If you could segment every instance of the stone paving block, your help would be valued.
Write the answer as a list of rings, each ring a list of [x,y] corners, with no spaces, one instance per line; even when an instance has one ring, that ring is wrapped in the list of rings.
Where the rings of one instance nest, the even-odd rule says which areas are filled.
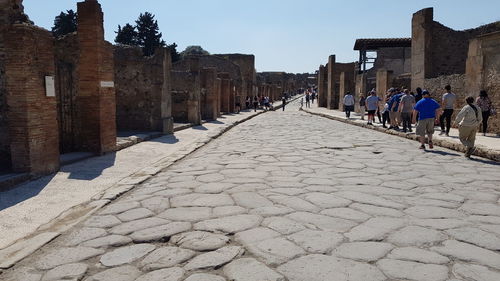
[[[327,253],[329,252],[343,241],[344,237],[338,233],[325,231],[321,231],[309,230],[307,229],[288,236],[286,237],[301,247],[305,250],[311,253]]]
[[[344,207],[349,205],[353,201],[338,197],[334,195],[317,192],[313,192],[315,193],[309,193],[304,196],[304,198],[319,207],[324,209],[325,208],[331,208]]]
[[[470,243],[484,248],[497,251],[500,250],[500,238],[494,234],[478,229],[475,227],[464,227],[462,228],[450,229],[445,232],[457,240]]]
[[[386,217],[376,217],[369,220],[355,227],[345,235],[351,242],[358,241],[378,241],[382,240],[385,236],[391,232],[403,227],[407,221],[403,219],[392,218]]]
[[[404,247],[400,248],[396,248],[386,257],[390,259],[401,260],[412,261],[429,264],[447,264],[450,260],[446,257],[441,255],[435,252],[413,247]]]
[[[172,267],[174,268],[162,269],[158,270],[147,273],[141,276],[134,281],[181,281],[183,277],[185,272],[182,268],[178,267]]]
[[[217,182],[221,181],[225,179],[224,175],[217,173],[210,173],[212,174],[207,174],[198,176],[196,179],[201,182],[211,183],[213,182]]]
[[[291,208],[298,211],[315,212],[319,212],[320,208],[313,204],[307,201],[300,198],[294,196],[276,195],[272,195],[267,198],[277,203]]]
[[[466,202],[466,203],[462,205],[461,210],[462,210],[469,214],[474,215],[485,215],[500,216],[500,207],[498,204],[486,203],[472,203]]]
[[[126,265],[124,266],[117,267],[110,269],[106,270],[96,274],[87,279],[89,281],[108,281],[112,280],[129,281],[134,281],[143,273],[133,266]]]
[[[286,281],[284,277],[280,274],[271,269],[264,264],[252,258],[241,258],[234,261],[224,266],[223,271],[226,276],[231,280],[238,281]]]
[[[213,182],[211,183],[207,183],[195,188],[193,192],[200,193],[210,193],[214,194],[223,192],[234,187],[235,185],[236,184],[228,183],[217,182]]]
[[[220,231],[228,233],[233,233],[240,232],[247,229],[252,228],[260,224],[262,219],[260,216],[252,215],[239,215],[235,216],[232,216],[215,219],[202,221],[195,224],[194,227],[195,230],[216,231]]]
[[[59,235],[59,233],[55,232],[44,232],[46,233],[41,233],[31,238],[20,241],[10,246],[0,250],[0,268],[9,268],[19,261],[30,255],[47,243]],[[28,279],[28,277],[25,278]]]
[[[286,217],[299,222],[306,224],[312,224],[322,230],[331,231],[343,232],[347,231],[358,224],[354,222],[349,220],[348,220],[321,215],[305,212],[296,212],[285,216]]]
[[[414,219],[410,221],[412,224],[424,227],[427,227],[439,230],[443,230],[455,228],[470,225],[470,223],[464,220],[454,219]]]
[[[170,208],[169,198],[158,197],[154,197],[144,200],[141,201],[141,205],[145,208],[146,208],[157,214],[162,212],[169,208]]]
[[[130,263],[141,258],[156,248],[156,246],[151,244],[136,244],[134,245],[122,247],[107,253],[103,255],[100,259],[101,264],[108,267],[112,267],[116,266]]]
[[[166,198],[170,198],[181,195],[192,193],[192,190],[187,188],[170,188],[170,185],[169,188],[165,187],[164,190],[158,191],[152,195],[159,196]]]
[[[402,211],[390,208],[382,207],[371,205],[356,203],[352,203],[349,207],[356,210],[369,214],[373,216],[377,216],[398,217],[402,217],[405,215]]]
[[[211,274],[200,273],[196,273],[192,275],[185,279],[185,281],[226,281],[226,279],[220,276]]]
[[[371,218],[371,216],[365,213],[357,211],[353,209],[349,208],[333,208],[331,209],[326,209],[320,212],[320,214],[350,220],[358,222],[363,222]]]
[[[108,235],[110,236],[106,236],[87,241],[82,243],[81,246],[99,248],[99,247],[120,246],[128,244],[132,242],[132,239],[126,236],[118,235]]]
[[[140,267],[147,271],[152,270],[171,267],[175,266],[188,260],[192,258],[195,254],[197,253],[191,250],[168,246],[159,248],[148,254],[138,265]]]
[[[453,265],[452,272],[458,277],[465,278],[466,280],[477,281],[496,281],[500,280],[500,273],[489,269],[483,266],[471,264],[457,263]]]
[[[339,258],[325,255],[313,254],[298,258],[282,265],[277,268],[277,271],[283,274],[290,281],[323,281],[327,280],[344,281],[382,281],[387,279],[378,268],[372,265]]]
[[[266,217],[267,216],[272,216],[285,215],[294,212],[295,210],[291,208],[283,206],[277,205],[273,206],[267,207],[262,207],[250,210],[249,213]]]
[[[443,207],[421,206],[415,206],[409,208],[405,210],[405,214],[406,213],[417,218],[428,219],[451,218],[459,218],[463,216],[460,212],[454,209],[442,208]]]
[[[105,215],[101,216],[92,216],[87,220],[85,221],[84,225],[88,227],[105,228],[112,227],[117,225],[121,223],[122,222],[115,217],[116,216],[110,215]]]
[[[132,209],[140,207],[140,203],[135,201],[131,201],[133,202],[120,203],[116,203],[105,206],[107,207],[98,213],[101,215],[112,215],[121,213],[126,211]]]
[[[170,199],[171,207],[213,207],[220,206],[235,205],[232,199],[229,195],[225,194],[195,194],[191,194],[176,196]]]
[[[233,193],[232,196],[237,205],[241,206],[245,208],[254,209],[252,208],[266,207],[273,206],[273,202],[262,196],[257,193],[253,192],[242,192],[238,193]]]
[[[110,229],[109,231],[111,234],[126,235],[133,232],[152,227],[169,223],[170,221],[164,219],[153,217],[154,218],[149,218],[141,219],[120,224]]]
[[[270,218],[265,218],[262,223],[262,225],[274,230],[282,234],[286,235],[294,233],[305,229],[305,226],[304,226],[296,221],[287,218],[281,217],[268,217]]]
[[[118,219],[119,219],[123,222],[126,222],[140,219],[150,217],[154,215],[154,213],[148,209],[144,208],[135,208],[137,209],[133,209],[129,210],[117,215]]]
[[[34,264],[34,266],[40,269],[47,270],[61,265],[79,262],[104,253],[103,249],[97,249],[86,247],[63,247],[54,249],[43,255],[43,258],[38,259]]]
[[[383,257],[390,251],[395,247],[389,243],[375,242],[355,242],[351,243],[345,243],[337,247],[331,254],[342,258],[346,258],[359,261],[370,262],[379,260]]]
[[[407,207],[402,204],[385,199],[381,197],[368,194],[359,192],[347,191],[340,191],[333,194],[340,197],[348,199],[356,202],[383,207],[391,208],[396,209],[403,209]]]
[[[42,277],[42,274],[37,270],[33,268],[29,267],[22,267],[18,268],[14,271],[3,273],[0,277],[1,277],[7,281],[16,281],[20,280],[25,281],[40,281]]]
[[[222,207],[217,207],[213,208],[212,212],[214,217],[234,216],[234,215],[245,214],[248,212],[247,209],[244,208],[239,206],[220,206]]]
[[[477,263],[491,267],[496,269],[500,269],[500,254],[495,252],[466,243],[459,242],[454,240],[448,240],[443,242],[443,246],[439,247],[433,247],[430,249],[444,255],[448,256],[468,262],[472,262]]]
[[[387,241],[396,245],[403,246],[421,246],[425,244],[431,244],[443,241],[448,237],[444,234],[436,230],[426,228],[418,226],[408,226],[395,232],[388,236]]]
[[[266,264],[275,266],[281,264],[294,258],[300,255],[305,254],[304,250],[288,240],[284,238],[278,237],[252,243],[246,246],[249,252],[265,262]]]
[[[81,263],[76,263],[72,264],[68,264],[59,266],[45,273],[41,281],[67,280],[71,278],[76,279],[81,279],[83,275],[87,272],[88,268],[87,264]]]
[[[243,254],[245,250],[241,247],[235,246],[227,246],[214,251],[210,252],[199,255],[190,260],[184,267],[185,270],[193,270],[211,268],[217,267],[228,263],[235,258]]]
[[[144,229],[136,231],[129,235],[135,243],[139,242],[144,242],[159,241],[167,239],[171,236],[191,229],[191,223],[187,222],[173,222],[166,224],[162,225]]]
[[[277,237],[281,236],[281,234],[275,231],[268,228],[260,227],[252,229],[251,229],[236,233],[235,237],[235,241],[236,241],[246,246],[255,242]]]
[[[449,272],[447,267],[443,265],[427,264],[405,261],[387,259],[383,259],[379,261],[378,260],[377,265],[389,278],[398,279],[421,281],[444,281],[448,279]]]
[[[99,228],[92,228],[86,227],[72,232],[66,237],[63,240],[64,245],[69,247],[78,245],[83,242],[101,237],[107,235],[107,234],[106,230]]]
[[[197,221],[204,220],[211,218],[212,214],[211,208],[207,207],[180,207],[178,208],[171,208],[165,211],[158,215],[158,217],[170,220],[177,221],[189,221],[193,222]]]
[[[170,242],[175,244],[180,247],[198,251],[202,251],[215,250],[224,246],[229,243],[229,238],[224,235],[201,231],[194,231],[192,232],[187,232],[180,234],[171,237]]]

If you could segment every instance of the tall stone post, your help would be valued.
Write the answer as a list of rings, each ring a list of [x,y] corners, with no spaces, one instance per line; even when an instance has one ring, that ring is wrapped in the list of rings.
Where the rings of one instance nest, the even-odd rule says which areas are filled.
[[[227,113],[230,112],[229,103],[230,105],[230,99],[231,85],[229,77],[229,73],[219,73],[218,76],[221,80],[221,112]]]
[[[355,98],[355,111],[358,112],[359,112],[359,96],[362,94],[366,94],[367,90],[366,81],[366,73],[361,73],[363,74],[357,74],[356,77],[355,91],[356,92],[352,93]]]
[[[347,72],[341,72],[340,76],[339,97],[338,109],[343,109],[343,100],[345,93],[349,92],[353,93],[355,89],[354,74],[354,72],[349,71]]]
[[[321,107],[327,107],[327,101],[328,81],[327,83],[328,77],[327,69],[325,66],[321,65],[320,66],[318,74],[318,106]]]
[[[393,76],[393,72],[386,69],[379,69],[376,74],[376,90],[378,97],[379,97],[383,100],[384,100],[386,93],[391,86],[392,76]]]
[[[228,112],[232,113],[235,112],[235,106],[237,91],[236,83],[235,81],[231,79],[230,82],[229,102],[229,108]]]
[[[173,134],[174,130],[174,122],[172,114],[172,97],[171,90],[172,86],[171,77],[171,71],[172,67],[171,54],[169,49],[161,49],[163,53],[163,70],[164,76],[161,94],[161,108],[162,130],[162,134]]]
[[[201,81],[199,63],[199,59],[195,57],[189,59],[190,61],[190,75],[192,80],[192,84],[190,85],[188,101],[187,100],[188,113],[187,111],[188,122],[192,124],[199,125],[201,124]]]
[[[335,69],[335,65],[336,59],[335,55],[331,55],[329,56],[328,67],[328,79],[327,100],[327,108],[330,109],[337,109],[338,107],[338,99],[339,99],[337,91],[336,93]]]
[[[79,52],[79,74],[77,103],[79,111],[82,117],[81,130],[82,145],[86,150],[102,154],[116,150],[116,114],[113,61],[113,55],[112,46],[104,40],[103,15],[100,4],[94,0],[87,0],[77,4],[78,12],[78,40],[80,47]]]
[[[208,120],[213,120],[217,119],[217,104],[216,83],[216,79],[217,74],[216,72],[216,68],[203,68],[201,72],[202,88],[203,93],[204,91],[204,98],[202,104],[202,118]]]
[[[412,90],[424,86],[424,80],[432,76],[432,39],[433,17],[433,8],[426,8],[414,13],[412,19],[412,32],[411,55],[411,84]]]
[[[221,117],[221,99],[222,83],[222,79],[218,78],[216,78],[215,85],[216,103],[216,112],[217,118]]]

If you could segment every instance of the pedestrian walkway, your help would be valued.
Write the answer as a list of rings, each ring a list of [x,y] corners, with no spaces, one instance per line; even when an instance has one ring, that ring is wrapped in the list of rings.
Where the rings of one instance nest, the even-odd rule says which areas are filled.
[[[272,111],[252,119],[234,128],[205,146],[134,187],[131,191],[109,204],[1,274],[0,280],[23,280],[149,281],[160,280],[183,281],[285,281],[391,281],[500,280],[500,250],[499,163],[477,157],[471,161],[448,149],[437,147],[428,153],[416,148],[414,141],[313,115],[298,110],[298,104],[292,102],[285,111]],[[42,242],[54,238],[49,232],[37,240]],[[7,262],[0,256],[0,265]]]
[[[371,125],[367,125],[367,116],[365,113],[365,120],[361,120],[361,114],[352,112],[349,119],[346,118],[345,113],[339,110],[330,110],[326,108],[317,106],[315,103],[311,108],[303,108],[304,111],[332,119],[355,125],[373,129],[394,135],[396,135],[407,138],[417,140],[415,133],[405,133],[399,131],[384,129],[381,123],[375,122]],[[500,161],[500,136],[488,133],[486,137],[479,133],[478,132],[476,139],[476,149],[474,155],[483,157],[497,161]],[[464,148],[458,137],[458,129],[452,128],[450,131],[449,136],[439,135],[440,129],[436,128],[433,141],[435,145],[444,147],[458,151],[463,152]],[[418,143],[414,145],[418,148]]]
[[[53,224],[55,219],[59,217],[67,217],[72,215],[80,217],[103,204],[118,193],[122,193],[160,171],[190,153],[236,124],[249,119],[264,111],[243,111],[239,114],[224,115],[216,121],[206,123],[176,132],[174,135],[166,135],[146,142],[142,142],[117,152],[98,157],[92,157],[85,160],[61,167],[60,172],[22,184],[12,189],[0,193],[0,249],[4,248],[17,240],[28,236],[36,231],[40,227],[49,223]],[[63,227],[70,222],[66,221],[59,227]],[[97,201],[91,204],[92,199]]]

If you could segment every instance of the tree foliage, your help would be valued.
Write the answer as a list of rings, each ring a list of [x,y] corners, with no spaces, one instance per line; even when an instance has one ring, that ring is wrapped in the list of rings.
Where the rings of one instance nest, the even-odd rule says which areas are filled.
[[[142,12],[136,22],[138,45],[142,47],[144,55],[147,56],[154,54],[155,49],[159,47],[163,47],[166,45],[164,40],[162,40],[162,34],[159,30],[158,24],[153,15],[146,11],[143,15]]]
[[[194,46],[187,46],[185,50],[181,52],[181,56],[184,57],[190,55],[210,55],[210,53],[202,48],[201,46],[196,46],[192,45]]]
[[[66,13],[62,12],[57,16],[56,16],[54,21],[54,25],[52,28],[52,32],[55,37],[59,37],[73,32],[77,31],[77,14],[72,10],[67,10]]]
[[[118,35],[116,36],[115,41],[116,43],[126,45],[137,46],[138,44],[137,39],[138,41],[138,35],[135,27],[127,23],[123,28],[119,25],[118,28],[118,32],[114,32]]]
[[[170,51],[172,62],[175,62],[180,60],[181,59],[181,55],[180,54],[177,50],[178,45],[174,42],[173,44],[167,45]]]

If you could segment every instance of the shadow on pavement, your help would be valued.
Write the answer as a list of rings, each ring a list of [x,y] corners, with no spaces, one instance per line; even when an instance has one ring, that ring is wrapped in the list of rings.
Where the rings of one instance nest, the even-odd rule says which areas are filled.
[[[169,134],[171,135],[165,135],[161,137],[150,140],[148,141],[153,142],[168,144],[174,144],[178,142],[180,142],[179,141],[174,134]]]
[[[69,173],[68,179],[85,180],[92,180],[96,178],[101,175],[104,170],[114,165],[116,157],[116,151],[102,156],[90,158],[89,160],[81,161],[74,165],[69,165],[61,167],[60,171],[62,172]]]
[[[13,188],[3,192],[0,192],[0,211],[6,209],[15,205],[38,195],[51,181],[56,174],[51,175],[45,176],[37,180],[32,181],[25,183]]]
[[[435,150],[426,150],[426,152],[427,152],[440,155],[447,156],[445,155],[457,156],[461,156],[460,154],[452,153],[443,151]]]
[[[500,166],[500,162],[495,162],[497,161],[483,159],[472,156],[470,160],[473,161],[491,165]]]

